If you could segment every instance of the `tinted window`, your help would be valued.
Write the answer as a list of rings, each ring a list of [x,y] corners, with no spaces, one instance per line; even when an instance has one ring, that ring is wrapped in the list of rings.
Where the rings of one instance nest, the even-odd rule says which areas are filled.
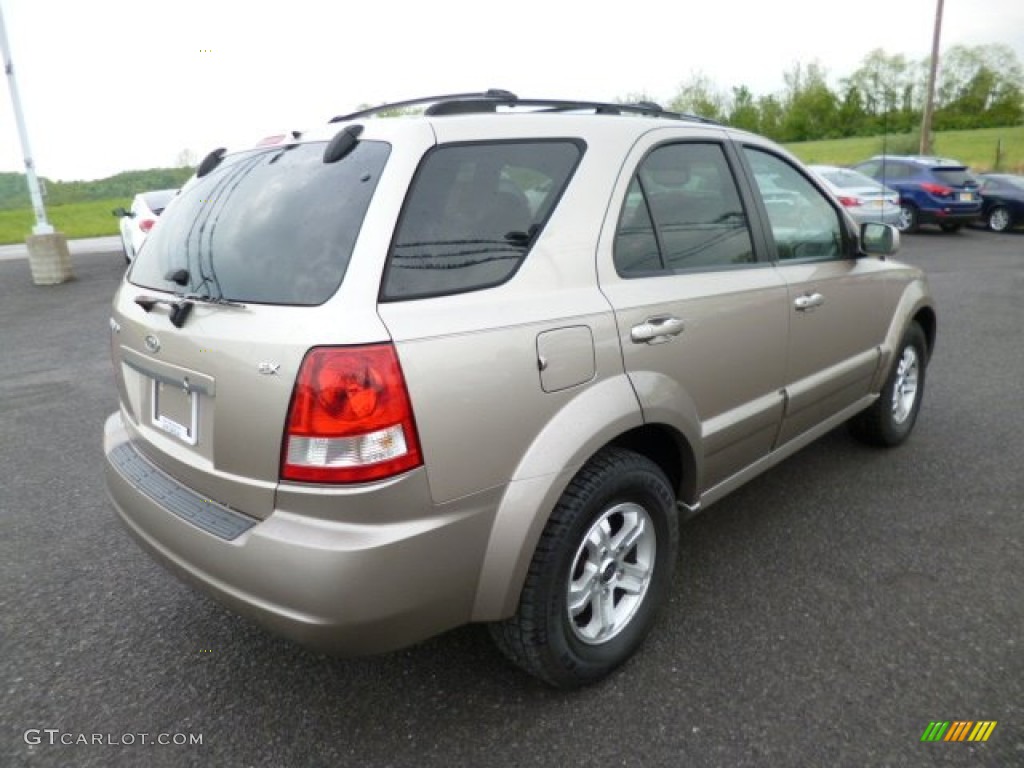
[[[964,168],[955,168],[951,169],[945,168],[933,168],[932,171],[936,178],[940,180],[947,185],[959,187],[968,185],[972,186],[977,183],[974,177]]]
[[[745,213],[732,175],[721,146],[716,144],[682,143],[658,147],[644,159],[631,183],[620,218],[615,243],[615,264],[620,276],[638,276],[660,270],[672,271],[726,267],[754,262],[754,256]]]
[[[841,220],[838,213],[815,186],[789,163],[778,157],[752,148],[744,148],[750,163],[768,215],[779,259],[829,259],[841,257],[843,253]]]
[[[337,290],[345,273],[366,210],[390,150],[387,144],[362,140],[342,161],[326,165],[323,161],[324,143],[262,149],[229,156],[212,173],[184,187],[174,205],[168,208],[134,263],[129,280],[137,285],[167,291],[183,291],[165,276],[182,268],[189,272],[188,292],[258,303],[313,305],[323,303]]]
[[[876,175],[889,179],[896,180],[908,178],[916,174],[915,168],[901,164],[887,161],[881,165]]]
[[[518,268],[568,182],[581,154],[581,146],[571,141],[544,141],[536,142],[501,142],[442,146],[429,153],[419,169],[408,196],[390,252],[382,292],[383,301],[466,292],[500,284],[510,278]]]

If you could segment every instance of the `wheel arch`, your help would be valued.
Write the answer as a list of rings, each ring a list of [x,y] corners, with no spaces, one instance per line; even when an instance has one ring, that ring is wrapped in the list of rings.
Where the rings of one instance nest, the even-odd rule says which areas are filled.
[[[882,356],[872,389],[876,393],[881,391],[902,339],[908,327],[913,323],[920,325],[925,335],[928,349],[926,363],[930,361],[936,341],[937,333],[937,317],[925,283],[923,279],[915,279],[908,284],[901,297],[886,335],[882,348]]]
[[[589,459],[608,446],[627,448],[653,461],[666,475],[678,499],[692,505],[697,497],[698,459],[687,437],[669,424],[643,424],[639,402],[627,376],[620,375],[587,389],[558,413],[534,441],[507,487],[495,515],[482,563],[471,618],[475,621],[496,621],[514,614],[536,546],[556,504],[573,478]],[[603,414],[600,425],[588,431],[585,425],[594,423],[593,413]],[[556,471],[536,472],[541,466],[561,468]]]
[[[927,305],[919,308],[913,316],[912,321],[918,324],[924,332],[927,342],[927,348],[928,359],[929,361],[933,353],[937,334],[937,321],[936,314],[933,307]]]

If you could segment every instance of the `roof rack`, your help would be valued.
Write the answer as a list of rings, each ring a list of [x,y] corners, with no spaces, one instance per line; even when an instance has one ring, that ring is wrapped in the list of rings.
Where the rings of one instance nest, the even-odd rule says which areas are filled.
[[[698,122],[719,125],[716,121],[696,115],[667,111],[654,102],[644,101],[633,103],[617,103],[571,100],[541,99],[524,99],[511,92],[500,89],[490,89],[479,93],[463,93],[419,98],[383,104],[332,118],[329,123],[343,122],[371,116],[387,111],[427,105],[423,114],[433,116],[495,112],[499,106],[532,108],[541,112],[563,112],[592,110],[594,114],[619,115],[624,113]]]

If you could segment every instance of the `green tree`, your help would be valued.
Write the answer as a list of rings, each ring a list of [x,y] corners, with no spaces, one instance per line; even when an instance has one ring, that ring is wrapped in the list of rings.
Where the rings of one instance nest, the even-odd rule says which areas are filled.
[[[937,108],[934,122],[936,129],[975,128],[1020,123],[1024,112],[1021,95],[1024,88],[1024,71],[1014,52],[1005,45],[997,45],[969,47],[960,45],[951,47],[940,60],[940,75],[936,93]]]
[[[738,128],[754,132],[760,132],[760,112],[752,92],[744,85],[732,88],[732,101],[728,116],[728,122]]]
[[[826,78],[828,72],[815,61],[805,67],[798,63],[788,72],[783,75],[786,83],[785,112],[782,123],[782,136],[785,141],[802,141],[838,136],[838,99],[829,87]]]
[[[726,111],[724,97],[707,75],[703,73],[696,73],[690,76],[690,80],[680,85],[679,89],[669,105],[669,109],[673,111],[692,114],[715,120],[724,120]]]
[[[783,106],[777,97],[773,95],[766,95],[758,99],[759,124],[760,132],[771,139],[782,140],[782,129],[785,112]]]
[[[867,132],[869,117],[864,105],[864,101],[860,89],[854,85],[847,85],[842,100],[838,108],[837,116],[838,132],[841,137],[848,137],[862,135]]]

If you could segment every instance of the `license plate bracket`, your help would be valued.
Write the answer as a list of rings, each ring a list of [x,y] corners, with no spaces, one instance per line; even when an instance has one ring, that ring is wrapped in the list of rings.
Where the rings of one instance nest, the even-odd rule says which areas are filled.
[[[189,445],[196,445],[198,440],[197,431],[200,393],[189,388],[187,378],[181,384],[171,384],[154,379],[152,383],[152,421],[154,426],[176,437]]]

